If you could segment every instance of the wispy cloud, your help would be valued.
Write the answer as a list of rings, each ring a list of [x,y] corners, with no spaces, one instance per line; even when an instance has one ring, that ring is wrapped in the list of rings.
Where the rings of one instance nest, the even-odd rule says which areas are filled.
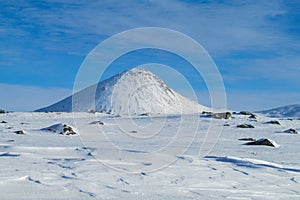
[[[59,41],[64,40],[64,46],[55,47],[61,50],[76,50],[80,44],[82,49],[84,46],[94,44],[111,35],[132,28],[148,26],[159,26],[174,29],[185,33],[193,37],[207,48],[212,53],[217,55],[222,54],[227,54],[231,51],[252,48],[269,48],[273,45],[286,43],[287,37],[282,37],[284,33],[282,28],[283,24],[278,24],[271,19],[278,16],[285,16],[288,12],[283,3],[279,1],[274,2],[262,1],[258,3],[247,1],[231,3],[191,3],[180,1],[169,0],[163,1],[148,1],[143,2],[137,1],[124,2],[116,1],[95,1],[71,3],[67,3],[64,1],[57,0],[55,1],[42,2],[36,1],[24,1],[23,4],[17,4],[6,2],[2,2],[1,9],[5,11],[8,15],[13,15],[14,20],[5,22],[4,29],[10,28],[13,33],[26,33],[35,39],[50,46],[50,48],[54,48],[54,44]],[[34,38],[35,34],[44,35],[44,37],[38,38]],[[18,31],[14,30],[16,25],[18,25]],[[43,34],[34,33],[36,30]],[[81,53],[87,53],[83,49]]]

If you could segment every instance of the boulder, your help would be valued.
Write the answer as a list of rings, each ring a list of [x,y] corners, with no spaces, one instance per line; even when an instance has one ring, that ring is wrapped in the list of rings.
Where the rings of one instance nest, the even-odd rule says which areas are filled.
[[[242,125],[237,125],[237,128],[254,128],[254,126],[250,124],[240,124]]]
[[[256,139],[250,138],[241,138],[237,140],[244,141],[256,141]]]
[[[97,112],[93,109],[92,109],[87,112],[94,114]]]
[[[290,129],[283,131],[286,133],[294,134],[298,134],[298,132],[294,129],[290,128]]]
[[[230,112],[224,112],[222,113],[213,113],[211,116],[216,119],[228,119],[232,117],[230,116],[232,116]]]
[[[256,115],[255,114],[251,114],[249,117],[249,119],[257,119]]]
[[[60,124],[55,124],[51,126],[41,129],[43,131],[48,131],[64,135],[73,135],[77,134],[77,133],[76,129],[66,124],[64,124],[58,123]]]
[[[94,121],[90,123],[91,125],[95,124],[104,125],[104,123],[103,122],[98,120],[99,121]]]
[[[255,115],[253,113],[246,111],[240,111],[239,114],[242,115]]]
[[[129,132],[131,133],[138,133],[138,131],[134,130],[132,131]]]
[[[8,123],[5,121],[1,121],[1,123]]]
[[[278,147],[279,145],[275,142],[272,140],[266,138],[262,138],[255,141],[253,141],[243,144],[246,145],[261,145],[274,147]]]
[[[72,127],[68,126],[65,124],[64,125],[63,131],[58,134],[72,135],[76,134],[76,133],[73,129]]]
[[[270,121],[266,122],[266,124],[272,124],[281,125],[279,121],[275,120]]]
[[[207,111],[203,111],[202,114],[209,114],[210,115],[214,113]]]
[[[17,130],[19,131],[15,131],[14,133],[19,134],[24,134],[26,133],[22,130]]]

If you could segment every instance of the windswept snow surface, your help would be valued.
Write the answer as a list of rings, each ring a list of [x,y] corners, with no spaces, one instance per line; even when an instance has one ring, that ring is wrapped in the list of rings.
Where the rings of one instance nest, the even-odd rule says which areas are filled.
[[[134,68],[114,76],[98,84],[85,89],[51,106],[37,110],[40,111],[72,112],[72,96],[73,98],[73,111],[81,111],[85,112],[89,110],[95,110],[104,113],[110,113],[120,115],[158,114],[180,114],[199,113],[204,110],[208,110],[208,108],[200,105],[199,104],[184,97],[167,86],[164,82],[151,72],[142,68]]]
[[[265,114],[270,117],[296,117],[300,118],[300,104],[294,104],[296,105],[292,105],[284,106],[267,110],[257,112],[260,113]]]
[[[300,163],[299,158],[300,136],[283,133],[288,128],[300,129],[300,120],[277,119],[281,125],[265,124],[270,118],[259,115],[256,121],[243,115],[233,115],[232,119],[225,120],[205,118],[198,115],[189,115],[189,120],[181,125],[179,116],[174,115],[151,117],[147,116],[114,118],[113,115],[85,113],[8,113],[0,115],[0,120],[8,123],[0,123],[0,199],[169,199],[300,199]],[[145,160],[126,159],[121,152],[127,152],[134,158],[156,150],[166,145],[168,141],[172,140],[177,129],[182,126],[188,134],[192,125],[199,118],[200,122],[194,142],[184,154],[176,155],[171,152],[163,158],[167,159],[171,157],[178,160],[153,172],[147,172],[147,167],[151,168],[155,164]],[[198,157],[199,150],[211,120],[219,120],[222,124],[231,124],[224,127],[222,134],[212,151],[204,157]],[[50,134],[42,129],[56,124],[67,124],[78,129],[79,135],[70,135]],[[268,138],[277,142],[281,146],[277,148],[265,146],[246,146],[239,138],[250,138]],[[158,134],[152,135],[129,126],[133,121],[140,127],[148,127],[151,122],[154,128],[146,129]],[[103,132],[115,146],[115,151],[107,146],[100,138]],[[250,129],[238,129],[237,124],[251,123],[256,128]],[[126,173],[126,169],[140,165],[142,170],[133,173]],[[174,144],[174,148],[181,148],[181,140]],[[14,134],[18,130],[25,130],[25,135]],[[154,130],[162,122],[164,129]],[[103,124],[89,124],[96,120],[103,122]],[[140,138],[141,143],[135,143],[134,138]]]

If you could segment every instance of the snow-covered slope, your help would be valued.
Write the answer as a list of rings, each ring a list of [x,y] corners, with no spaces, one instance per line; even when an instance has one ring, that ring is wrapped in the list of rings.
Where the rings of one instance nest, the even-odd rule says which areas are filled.
[[[300,117],[300,104],[294,104],[296,105],[291,105],[275,108],[267,110],[261,111],[258,112],[264,114],[265,114],[270,117]]]
[[[175,114],[182,113],[186,114],[191,113],[197,113],[207,109],[206,107],[202,106],[195,102],[188,99],[177,93],[169,87],[159,78],[148,70],[141,68],[134,68],[124,72],[83,90],[57,103],[45,108],[39,109],[38,111],[83,111],[94,110],[107,113],[125,115],[135,115],[147,113],[150,114]],[[95,96],[95,108],[93,104],[91,96]],[[73,99],[73,110],[72,109],[72,97]],[[96,91],[95,95],[92,94]]]

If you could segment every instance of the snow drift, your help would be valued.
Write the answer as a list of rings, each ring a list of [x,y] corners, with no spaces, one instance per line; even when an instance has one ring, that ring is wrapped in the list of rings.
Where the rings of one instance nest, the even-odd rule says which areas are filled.
[[[106,113],[124,115],[156,114],[185,114],[198,113],[209,109],[201,105],[182,96],[167,86],[168,85],[151,72],[142,68],[134,68],[132,69],[116,75],[106,80],[82,90],[63,100],[48,107],[37,110],[37,111],[72,112],[70,111],[81,112],[85,112],[90,110],[94,110],[99,112]],[[73,101],[73,108],[72,105],[72,99]]]

